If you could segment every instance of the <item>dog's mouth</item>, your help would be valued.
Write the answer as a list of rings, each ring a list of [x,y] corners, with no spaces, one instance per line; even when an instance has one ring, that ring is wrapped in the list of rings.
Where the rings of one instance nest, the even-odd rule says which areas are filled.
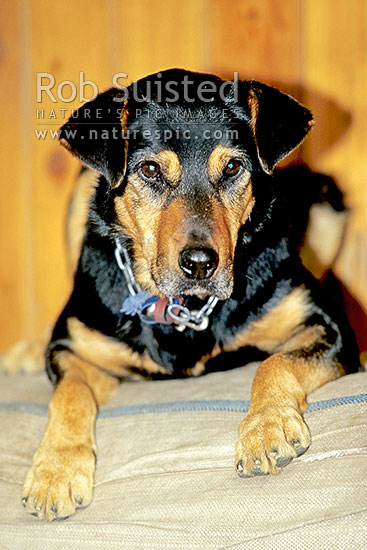
[[[213,283],[209,285],[204,286],[200,285],[194,285],[188,288],[185,284],[182,288],[180,284],[177,285],[177,289],[173,290],[168,296],[182,297],[183,299],[191,297],[195,297],[200,300],[204,300],[212,296],[217,298],[221,300],[225,300],[229,298],[232,292],[233,285],[228,285],[216,284],[213,280]]]
[[[214,276],[209,279],[204,280],[188,279],[177,275],[177,271],[173,269],[166,269],[163,276],[156,277],[152,272],[152,277],[160,295],[167,297],[181,297],[184,299],[187,297],[195,297],[201,300],[204,300],[210,297],[215,297],[221,300],[226,300],[231,296],[233,289],[233,280],[232,269],[228,268],[221,270]]]

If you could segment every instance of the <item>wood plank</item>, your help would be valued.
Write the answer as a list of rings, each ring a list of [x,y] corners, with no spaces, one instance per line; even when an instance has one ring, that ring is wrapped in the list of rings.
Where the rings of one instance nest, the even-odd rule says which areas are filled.
[[[24,45],[22,54],[24,58],[21,95],[23,99],[23,151],[15,153],[20,142],[19,136],[14,136],[14,156],[10,162],[24,171],[16,179],[18,185],[26,187],[28,195],[23,195],[23,200],[27,202],[23,216],[19,215],[19,220],[13,218],[14,238],[22,239],[19,245],[29,261],[19,260],[16,268],[17,278],[26,275],[27,284],[18,281],[12,276],[7,264],[2,271],[2,284],[8,298],[8,306],[15,308],[12,337],[8,338],[3,331],[4,347],[19,335],[33,336],[41,332],[46,324],[54,319],[66,299],[70,286],[65,260],[63,223],[68,199],[79,164],[57,145],[50,133],[56,131],[73,109],[83,102],[81,98],[65,103],[58,96],[55,104],[44,91],[41,102],[36,101],[36,75],[40,72],[53,74],[56,84],[51,93],[57,96],[56,88],[64,79],[78,84],[80,70],[84,71],[86,79],[96,81],[100,90],[111,86],[114,72],[125,70],[135,77],[189,60],[191,68],[201,69],[201,45],[202,3],[191,0],[184,5],[177,1],[168,8],[162,1],[158,7],[143,1],[123,5],[113,0],[100,2],[83,0],[76,4],[70,0],[52,5],[51,13],[41,0],[19,3],[22,20],[21,41]],[[159,13],[159,40],[155,40],[153,50],[149,46],[149,40],[141,20],[154,21]],[[10,9],[14,11],[18,5],[8,1],[2,22],[17,21]],[[15,57],[20,29],[15,28],[9,48]],[[120,65],[125,56],[120,56],[120,47],[133,54],[128,57],[127,70]],[[177,43],[176,18],[178,13],[182,22]],[[10,213],[8,197],[3,203],[6,211]],[[117,37],[124,36],[121,43],[110,29],[115,28]],[[65,85],[63,91],[66,97],[71,88]],[[140,32],[141,42],[136,42],[136,32]],[[120,31],[129,27],[128,37]],[[8,87],[3,105],[10,96]],[[16,93],[11,91],[12,99],[16,101]],[[14,291],[8,291],[11,284]],[[41,135],[46,129],[48,134]]]
[[[263,80],[277,84],[297,84],[299,79],[300,23],[300,4],[298,0],[229,0],[211,0],[208,15],[211,46],[209,50],[211,57],[210,66],[212,71],[221,74],[231,74],[235,71],[239,71],[242,78]]]
[[[83,69],[87,79],[94,80],[101,90],[111,85],[113,72],[124,71],[134,78],[175,63],[181,64],[187,56],[187,49],[191,52],[189,58],[193,66],[200,57],[200,47],[198,55],[196,46],[200,38],[199,21],[195,31],[190,31],[189,26],[200,11],[200,4],[192,0],[184,4],[177,2],[169,8],[161,1],[159,6],[141,0],[129,3],[113,2],[89,2],[85,0],[76,4],[70,0],[52,5],[52,33],[50,33],[48,12],[44,10],[44,2],[34,0],[32,6],[32,28],[36,29],[32,41],[32,72],[52,72],[58,83],[64,80],[78,81],[79,73]],[[78,165],[48,137],[45,141],[39,140],[34,145],[34,163],[32,173],[34,184],[34,200],[33,217],[35,236],[35,292],[37,311],[35,329],[38,333],[47,321],[53,318],[67,296],[68,280],[65,263],[63,231],[62,224],[68,197]],[[57,109],[66,107],[70,109],[78,105],[77,101],[66,104],[56,103],[57,118],[49,128],[57,128],[62,121]],[[45,109],[46,117],[55,106],[49,98],[44,96],[41,104],[36,107]],[[147,21],[153,21],[154,37],[146,35]],[[177,13],[183,23],[178,34],[175,25]],[[88,9],[88,20],[84,15]],[[35,125],[41,121],[35,120]]]
[[[115,2],[115,13],[112,34],[115,38],[115,72],[120,71],[128,74],[127,82],[131,82],[146,75],[174,67],[179,67],[197,71],[205,70],[205,55],[204,30],[206,23],[205,3],[201,0],[172,0],[168,3],[164,0],[136,0],[132,2]]]
[[[4,349],[17,339],[24,336],[29,288],[27,277],[27,268],[25,260],[26,231],[24,182],[22,178],[24,169],[22,143],[21,82],[21,46],[19,42],[20,13],[19,4],[10,0],[3,0],[0,5],[0,68],[3,84],[0,88],[0,100],[1,118],[3,130],[0,134],[0,162],[2,169],[3,182],[0,188],[0,289],[1,314],[0,325],[0,350]]]
[[[73,102],[65,102],[63,98],[67,98],[72,91],[72,87],[65,85],[57,94],[57,86],[66,80],[76,83],[79,91],[79,75],[82,70],[85,74],[85,79],[97,82],[101,90],[111,85],[108,60],[109,54],[109,21],[108,2],[91,2],[83,0],[76,3],[69,0],[53,3],[51,13],[46,9],[43,1],[33,0],[30,11],[32,72],[33,129],[56,131],[72,111],[82,103],[79,93]],[[34,229],[34,294],[36,314],[34,332],[39,333],[45,325],[54,319],[66,300],[70,289],[70,281],[65,256],[64,223],[68,200],[75,177],[79,169],[79,163],[60,147],[56,139],[47,134],[46,139],[37,139],[34,134],[32,141],[33,161],[31,171],[33,193],[32,214],[32,221]],[[57,82],[51,93],[56,97],[56,103],[44,92],[41,102],[37,103],[35,80],[38,72],[51,73]],[[37,118],[37,110],[44,109],[45,119]],[[87,97],[92,96],[93,90],[89,88],[84,90]],[[49,118],[54,109],[57,118]],[[67,109],[64,116],[62,109]]]

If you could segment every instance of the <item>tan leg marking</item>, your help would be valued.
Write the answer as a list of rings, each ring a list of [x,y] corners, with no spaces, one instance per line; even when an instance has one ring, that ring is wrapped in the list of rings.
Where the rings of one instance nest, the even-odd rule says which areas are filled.
[[[309,429],[303,419],[302,414],[307,408],[306,395],[325,383],[338,377],[339,373],[336,365],[324,363],[320,360],[308,361],[293,357],[286,353],[277,353],[264,361],[259,367],[253,382],[250,406],[246,416],[239,426],[239,436],[235,450],[237,471],[241,477],[247,477],[271,473],[276,474],[295,457],[300,455],[307,450],[311,441]]]
[[[49,419],[45,434],[38,450],[35,454],[31,468],[25,479],[22,496],[23,503],[28,512],[48,521],[69,517],[78,508],[87,506],[92,501],[96,451],[95,433],[95,423],[98,405],[104,402],[118,384],[117,381],[69,352],[61,352],[58,358],[65,374],[56,389],[49,406]]]

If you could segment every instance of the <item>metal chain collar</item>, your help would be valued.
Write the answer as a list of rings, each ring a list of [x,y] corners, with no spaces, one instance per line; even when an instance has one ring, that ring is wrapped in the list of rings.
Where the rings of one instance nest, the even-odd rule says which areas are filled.
[[[175,328],[179,331],[183,331],[187,327],[197,331],[203,331],[209,326],[209,317],[217,304],[218,298],[213,296],[209,297],[207,301],[200,310],[191,310],[177,301],[179,299],[170,297],[165,306],[165,312],[164,317],[157,321],[154,315],[158,302],[163,299],[155,297],[144,291],[136,280],[134,276],[130,259],[126,248],[121,245],[120,241],[116,237],[115,257],[118,265],[124,275],[129,292],[130,297],[125,300],[124,304],[130,300],[129,309],[123,307],[121,311],[126,312],[131,315],[138,314],[143,323],[154,324],[161,322],[167,324],[176,323]],[[135,302],[131,309],[131,301]]]

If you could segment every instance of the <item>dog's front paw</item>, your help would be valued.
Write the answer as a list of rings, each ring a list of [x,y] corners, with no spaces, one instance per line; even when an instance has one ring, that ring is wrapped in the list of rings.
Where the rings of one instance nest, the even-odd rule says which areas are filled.
[[[76,509],[88,506],[92,500],[95,465],[95,452],[88,446],[79,445],[62,448],[52,449],[41,446],[35,455],[32,466],[25,479],[22,495],[22,502],[27,511],[37,517],[51,521],[55,519],[64,519],[75,513]]]
[[[269,406],[261,411],[254,413],[248,413],[239,426],[239,438],[236,445],[236,458],[235,463],[239,477],[248,477],[264,475],[269,473],[276,474],[294,458],[304,453],[310,445],[310,432],[300,413],[292,407]]]

